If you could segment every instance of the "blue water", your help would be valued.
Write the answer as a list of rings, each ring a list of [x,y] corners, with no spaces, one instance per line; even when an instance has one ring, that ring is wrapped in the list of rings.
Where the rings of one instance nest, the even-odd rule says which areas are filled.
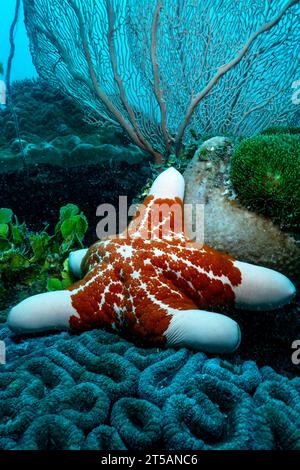
[[[23,8],[21,8],[20,18],[17,26],[15,38],[16,46],[15,58],[12,70],[12,80],[20,80],[26,78],[31,78],[36,76],[36,72],[32,63],[28,40],[23,19]],[[9,34],[10,26],[14,16],[15,3],[14,0],[0,0],[0,63],[2,63],[5,68],[9,52]]]

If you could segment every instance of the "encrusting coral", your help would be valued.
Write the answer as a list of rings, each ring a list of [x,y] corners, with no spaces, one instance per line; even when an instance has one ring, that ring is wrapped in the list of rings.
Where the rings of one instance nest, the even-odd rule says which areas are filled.
[[[7,344],[7,363],[0,368],[0,449],[13,450],[77,449],[120,450],[124,449],[153,451],[157,449],[175,450],[218,449],[300,449],[299,421],[300,417],[300,378],[289,379],[277,373],[269,367],[258,368],[255,362],[233,359],[208,358],[202,353],[194,353],[185,349],[161,351],[154,349],[143,350],[114,334],[95,329],[76,336],[65,333],[24,339],[15,343],[14,337],[6,326],[1,326],[0,337]]]

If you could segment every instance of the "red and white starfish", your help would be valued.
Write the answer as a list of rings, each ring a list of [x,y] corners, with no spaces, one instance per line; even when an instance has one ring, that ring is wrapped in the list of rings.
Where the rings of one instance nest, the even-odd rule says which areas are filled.
[[[160,175],[153,184],[149,196],[126,232],[119,236],[98,242],[88,250],[81,250],[70,255],[70,266],[76,274],[82,273],[83,279],[67,290],[41,294],[25,300],[11,310],[8,320],[9,326],[16,332],[23,333],[70,328],[77,331],[95,328],[102,328],[122,333],[146,345],[169,346],[175,347],[184,346],[208,352],[232,352],[240,345],[240,330],[238,324],[228,317],[213,311],[221,307],[235,307],[258,310],[268,310],[280,307],[289,302],[295,294],[295,287],[286,277],[276,271],[240,262],[205,245],[198,245],[190,241],[184,232],[183,211],[184,179],[175,169],[171,168]]]

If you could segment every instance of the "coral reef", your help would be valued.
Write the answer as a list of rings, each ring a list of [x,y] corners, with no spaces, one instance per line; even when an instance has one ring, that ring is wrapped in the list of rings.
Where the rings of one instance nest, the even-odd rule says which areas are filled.
[[[131,144],[125,134],[114,126],[99,122],[97,127],[85,111],[79,108],[73,100],[66,96],[43,80],[26,80],[12,83],[11,97],[18,120],[18,129],[16,129],[14,118],[10,108],[0,109],[0,160],[2,172],[11,172],[23,167],[21,152],[27,165],[46,164],[72,167],[84,164],[91,164],[96,162],[110,164],[112,160],[116,162],[128,162],[128,165],[150,161],[139,148]]]
[[[116,335],[95,329],[75,337],[67,333],[16,340],[5,325],[0,330],[0,339],[5,341],[7,349],[7,364],[0,367],[0,449],[29,449],[33,450],[56,449],[152,450],[159,449],[176,450],[215,449],[300,449],[299,418],[300,378],[289,379],[268,367],[259,368],[254,361],[242,361],[238,357],[224,360],[182,349],[165,351],[140,349]]]
[[[63,6],[50,0],[24,0],[25,22],[30,42],[33,61],[39,75],[55,84],[96,115],[120,125],[136,145],[150,153],[159,165],[175,150],[180,155],[186,131],[192,125],[200,134],[226,132],[236,135],[252,135],[267,126],[285,123],[294,117],[296,111],[290,96],[291,83],[298,75],[299,65],[296,59],[283,64],[285,57],[299,56],[299,12],[297,0],[292,0],[284,5],[279,2],[269,2],[267,6],[242,0],[232,3],[221,0],[210,0],[194,2],[183,0],[179,3],[161,0],[157,5],[151,0],[140,2],[128,0],[120,7],[120,2],[115,0],[97,2],[96,8],[93,2],[66,0]],[[278,91],[270,96],[269,89]]]
[[[231,179],[239,198],[244,205],[271,218],[281,226],[299,231],[300,227],[300,158],[299,154],[300,140],[300,135],[278,134],[276,135],[260,135],[244,140],[236,149],[231,160]]]

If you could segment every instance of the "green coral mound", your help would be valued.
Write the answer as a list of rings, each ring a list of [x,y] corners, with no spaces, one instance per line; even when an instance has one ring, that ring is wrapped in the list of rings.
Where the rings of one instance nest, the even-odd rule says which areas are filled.
[[[99,330],[88,331],[77,336],[65,332],[54,335],[16,339],[6,326],[2,325],[0,329],[0,339],[6,343],[7,364],[0,366],[0,450],[133,450],[137,451],[174,450],[205,450],[226,449],[253,450],[300,449],[300,378],[290,379],[277,373],[269,367],[259,368],[255,361],[243,361],[236,357],[225,361],[220,358],[209,358],[204,354],[182,349],[178,351],[173,350],[143,349],[114,334]]]
[[[300,135],[293,135],[283,134],[281,135],[259,135],[244,140],[236,149],[231,159],[231,180],[241,202],[249,208],[270,218],[285,229],[300,230]]]

